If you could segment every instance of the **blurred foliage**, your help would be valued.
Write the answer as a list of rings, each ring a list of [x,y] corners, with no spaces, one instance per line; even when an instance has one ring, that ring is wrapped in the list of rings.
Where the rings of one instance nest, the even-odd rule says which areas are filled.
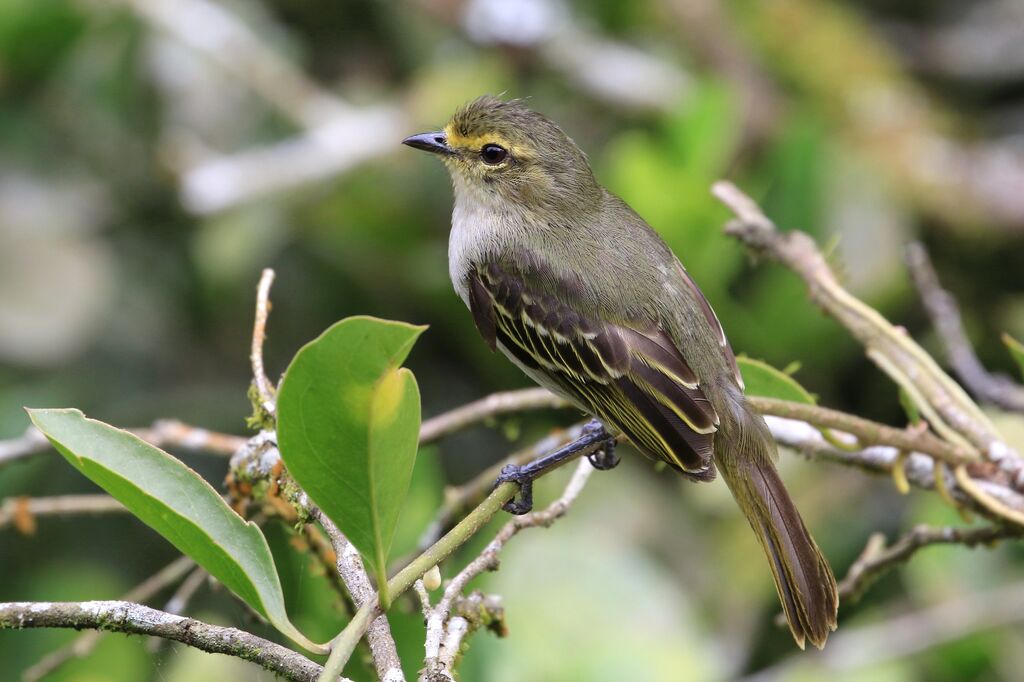
[[[526,1],[451,0],[303,2],[217,0],[270,48],[354,107],[394,101],[405,116],[389,150],[351,168],[213,213],[194,213],[182,199],[185,172],[213,157],[240,154],[301,135],[301,124],[245,85],[243,52],[220,46],[238,72],[185,46],[138,8],[166,3],[53,0],[0,1],[0,437],[17,436],[28,424],[21,407],[76,407],[111,424],[140,426],[162,416],[230,432],[243,432],[254,290],[261,267],[277,269],[266,361],[271,375],[281,371],[298,348],[342,316],[365,314],[429,325],[407,363],[419,380],[426,417],[492,391],[529,384],[518,370],[486,349],[448,280],[445,251],[451,203],[448,180],[435,161],[399,147],[401,136],[441,125],[457,105],[486,91],[524,97],[563,126],[587,151],[601,181],[632,204],[670,243],[714,305],[735,349],[781,367],[800,362],[800,382],[825,404],[896,424],[905,423],[897,392],[838,327],[810,306],[800,281],[777,266],[757,267],[720,229],[728,215],[707,192],[713,180],[729,176],[751,192],[782,227],[805,229],[824,244],[850,289],[937,350],[902,266],[901,244],[913,236],[926,242],[945,285],[957,295],[981,360],[993,370],[1014,371],[999,333],[1024,339],[1024,221],[1017,212],[1024,63],[1009,47],[988,63],[977,38],[995,45],[1015,1],[740,0]],[[508,642],[477,634],[464,664],[466,680],[726,679],[772,666],[795,654],[786,633],[772,624],[777,602],[751,536],[721,485],[690,486],[630,456],[620,471],[595,475],[577,510],[551,531],[515,539],[500,571],[480,584],[504,596],[512,635]],[[0,531],[0,600],[114,598],[173,559],[173,549],[135,520],[112,517],[41,521],[35,536]],[[784,457],[783,475],[838,574],[846,571],[872,530],[892,535],[919,522],[959,523],[939,501],[918,492],[903,499],[886,480]],[[843,609],[841,627],[850,629],[955,596],[990,590],[1015,579],[1023,563],[1019,547],[993,551],[933,548],[876,584],[862,603]],[[409,552],[448,483],[460,483],[514,447],[574,418],[570,413],[521,416],[455,436],[419,454],[393,555]],[[1021,663],[1019,629],[997,628],[894,660],[872,650],[826,674],[842,680],[1012,680]],[[111,636],[90,657],[65,666],[53,679],[102,681],[231,679],[259,675],[248,665],[167,645],[150,665],[143,640]],[[310,636],[328,638],[343,620],[335,594],[282,526],[268,530],[294,620]],[[94,491],[93,486],[53,455],[0,469],[0,497]],[[21,671],[75,633],[38,631],[0,634],[4,671]],[[194,615],[275,636],[221,590],[203,587],[192,606]],[[422,619],[413,600],[402,599],[391,619],[410,676],[422,657]],[[625,77],[613,67],[637,51],[659,60],[674,74],[633,101],[621,95],[654,75],[633,61]],[[807,652],[786,679],[822,679],[821,654]],[[217,485],[225,463],[197,456],[185,460]],[[215,17],[195,15],[190,31],[217,41]],[[621,51],[590,52],[581,66],[567,57],[609,43]],[[356,126],[342,137],[354,144],[366,134]]]

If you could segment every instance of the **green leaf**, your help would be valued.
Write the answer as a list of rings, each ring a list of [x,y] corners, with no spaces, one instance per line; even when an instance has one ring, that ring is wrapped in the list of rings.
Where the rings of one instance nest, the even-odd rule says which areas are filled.
[[[1012,337],[1007,333],[1002,334],[1002,340],[1009,350],[1011,354],[1021,368],[1022,376],[1024,376],[1024,344]]]
[[[762,361],[743,356],[738,356],[737,361],[745,386],[744,391],[747,395],[781,399],[806,404],[816,404],[816,398],[805,389],[789,374],[779,370]]]
[[[259,528],[234,512],[209,483],[177,459],[128,432],[85,417],[80,411],[72,409],[28,409],[33,423],[74,467],[122,503],[127,509],[200,565],[270,622],[281,632],[312,652],[324,653],[327,649],[310,641],[289,621],[285,608],[281,584],[266,540]]]
[[[325,514],[334,522],[375,569],[379,586],[385,586],[387,561],[403,499],[407,493],[415,461],[420,423],[420,397],[413,373],[400,367],[424,327],[366,317],[351,317],[337,323],[299,351],[288,368],[278,396],[278,445],[290,473]],[[382,604],[387,605],[387,594],[380,594]]]

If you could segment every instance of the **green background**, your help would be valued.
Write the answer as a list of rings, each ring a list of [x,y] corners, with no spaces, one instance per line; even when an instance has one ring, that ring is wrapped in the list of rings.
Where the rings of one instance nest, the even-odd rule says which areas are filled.
[[[728,216],[707,191],[714,179],[731,178],[756,197],[781,227],[805,229],[817,238],[847,286],[932,349],[938,348],[902,264],[902,244],[923,239],[963,309],[966,326],[986,367],[1012,373],[1016,368],[998,339],[1002,330],[1024,338],[1024,158],[1024,58],[996,50],[1012,26],[1013,1],[976,3],[860,0],[508,2],[524,14],[506,26],[487,1],[270,0],[220,3],[269,49],[352,107],[395,106],[403,119],[389,129],[356,117],[331,140],[342,148],[371,141],[380,151],[367,161],[216,212],[193,211],[181,200],[184,169],[295,139],[303,132],[294,115],[244,85],[253,72],[243,50],[221,44],[216,59],[198,54],[135,9],[150,3],[4,0],[0,3],[0,437],[18,436],[29,424],[21,407],[68,407],[119,426],[142,426],[164,416],[236,434],[245,431],[252,305],[261,267],[277,270],[266,356],[269,373],[281,372],[297,349],[343,316],[364,314],[429,326],[405,364],[417,374],[425,418],[493,391],[529,385],[511,364],[487,350],[449,284],[445,254],[451,202],[448,178],[436,160],[398,145],[404,135],[440,128],[456,105],[486,92],[520,96],[564,126],[589,155],[599,179],[634,206],[667,239],[711,300],[736,350],[783,367],[799,361],[798,379],[824,404],[895,424],[904,422],[896,390],[843,331],[811,306],[798,279],[775,265],[756,265],[720,230]],[[834,650],[797,655],[787,632],[771,624],[778,605],[761,553],[722,485],[692,486],[627,453],[622,468],[594,476],[572,514],[551,530],[526,533],[508,546],[500,571],[479,585],[504,596],[511,638],[476,634],[462,668],[466,680],[720,680],[771,670],[772,680],[1015,680],[1024,640],[1019,623],[956,629],[949,639],[928,634],[928,622],[966,623],[965,613],[928,610],[976,604],[992,590],[1013,589],[1024,565],[1020,549],[931,548],[873,587],[862,603],[843,609]],[[173,549],[138,521],[125,516],[42,520],[32,537],[0,529],[0,600],[112,599],[174,559]],[[893,536],[916,523],[958,524],[960,519],[931,494],[898,495],[889,480],[783,455],[782,475],[837,573],[843,575],[873,530]],[[514,448],[576,417],[543,412],[469,430],[421,452],[391,556],[410,551],[447,483],[460,483]],[[144,639],[109,635],[90,658],[67,665],[53,679],[83,681],[273,679],[243,663],[166,645],[151,664]],[[295,623],[315,640],[333,635],[341,622],[334,593],[290,543],[289,529],[271,524],[268,532]],[[77,472],[52,453],[0,469],[0,497],[95,491]],[[12,678],[74,632],[0,632],[1,678]],[[203,586],[189,614],[273,636],[222,589]],[[415,603],[400,600],[392,621],[410,677],[422,661],[422,622]],[[184,453],[182,458],[218,486],[227,468],[222,459]],[[927,645],[919,651],[895,636],[905,614]],[[189,19],[194,34],[219,39],[209,15]],[[622,60],[637,53],[658,62],[650,73]],[[558,475],[540,485],[541,502],[558,491]],[[1020,448],[1021,422],[1000,421]]]

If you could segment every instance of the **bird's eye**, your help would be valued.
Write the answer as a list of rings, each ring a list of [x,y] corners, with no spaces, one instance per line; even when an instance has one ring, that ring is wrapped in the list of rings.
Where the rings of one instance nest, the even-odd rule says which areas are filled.
[[[487,165],[496,165],[505,160],[508,154],[507,150],[501,146],[496,144],[485,144],[480,151],[481,158]]]

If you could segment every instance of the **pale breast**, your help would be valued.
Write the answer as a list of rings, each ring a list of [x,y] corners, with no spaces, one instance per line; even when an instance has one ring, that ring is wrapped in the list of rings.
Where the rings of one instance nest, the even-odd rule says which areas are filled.
[[[462,187],[456,182],[454,204],[448,250],[450,278],[456,291],[465,304],[469,306],[469,294],[466,282],[466,275],[475,264],[487,262],[511,248],[522,238],[527,221],[512,208],[494,205],[497,199],[484,194],[479,190]]]

